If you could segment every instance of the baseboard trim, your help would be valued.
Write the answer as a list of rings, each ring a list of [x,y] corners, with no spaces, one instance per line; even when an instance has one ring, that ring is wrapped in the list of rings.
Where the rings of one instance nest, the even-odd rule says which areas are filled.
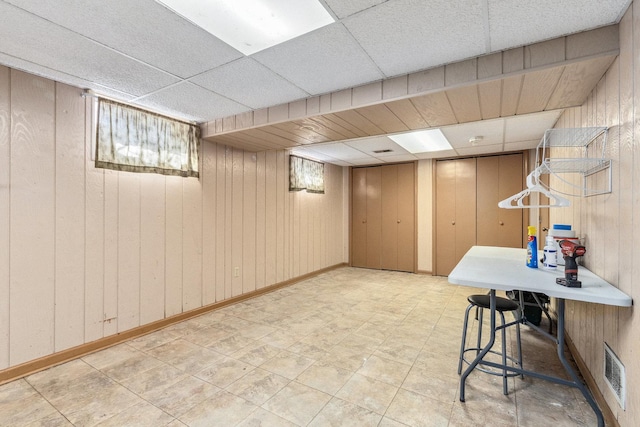
[[[584,379],[587,386],[603,414],[605,425],[609,427],[620,427],[619,423],[600,390],[596,382],[569,335],[565,331],[565,341],[570,352],[577,365],[581,375]]]
[[[153,322],[125,331],[87,343],[58,352],[0,371],[0,385],[19,379],[32,374],[86,355],[147,334],[217,309],[263,295],[299,282],[339,268],[347,266],[347,263],[340,263],[278,283],[244,294]]]

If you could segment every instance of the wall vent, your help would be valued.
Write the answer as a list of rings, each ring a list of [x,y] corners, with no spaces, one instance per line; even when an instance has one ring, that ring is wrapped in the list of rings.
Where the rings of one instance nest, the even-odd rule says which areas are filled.
[[[393,152],[393,150],[389,149],[381,149],[379,150],[375,150],[372,152],[378,154],[382,153],[386,153]]]
[[[625,376],[625,370],[624,366],[620,360],[606,343],[604,343],[604,378],[607,383],[614,394],[619,404],[624,411],[625,408],[626,383]]]

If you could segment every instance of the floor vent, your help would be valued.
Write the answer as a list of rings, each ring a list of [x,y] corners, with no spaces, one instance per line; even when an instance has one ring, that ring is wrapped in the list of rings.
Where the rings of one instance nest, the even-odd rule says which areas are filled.
[[[623,364],[607,344],[604,342],[604,376],[605,380],[614,394],[623,411],[625,408],[625,398],[626,392],[625,369]]]

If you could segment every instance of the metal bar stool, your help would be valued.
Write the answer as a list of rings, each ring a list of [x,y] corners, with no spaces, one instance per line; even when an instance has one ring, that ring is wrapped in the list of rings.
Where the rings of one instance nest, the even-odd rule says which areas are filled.
[[[501,335],[502,351],[489,350],[492,353],[502,355],[502,364],[506,365],[508,359],[515,363],[522,369],[522,356],[520,330],[520,307],[518,303],[509,299],[500,297],[496,297],[496,310],[500,315],[502,322],[500,326],[496,326],[496,330],[501,329]],[[477,355],[482,349],[481,345],[482,333],[482,319],[483,309],[490,309],[490,296],[485,294],[477,295],[471,295],[467,298],[470,303],[465,312],[462,339],[458,369],[458,374],[461,374],[463,362],[470,364],[465,358],[465,353],[471,351],[475,351]],[[475,347],[465,348],[469,314],[470,310],[475,307],[477,309],[478,327],[477,343]],[[517,358],[512,357],[507,355],[505,328],[513,324],[516,326],[517,344]],[[503,394],[508,395],[507,378],[516,376],[521,374],[504,370],[497,371],[482,367],[479,364],[477,368],[481,371],[489,374],[503,377]],[[504,312],[513,311],[516,313],[516,321],[510,324],[506,324],[504,314]]]

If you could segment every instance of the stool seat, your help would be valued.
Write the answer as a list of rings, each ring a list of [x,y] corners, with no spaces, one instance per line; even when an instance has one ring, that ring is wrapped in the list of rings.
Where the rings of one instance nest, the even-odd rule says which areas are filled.
[[[514,311],[519,309],[519,306],[516,302],[506,298],[496,296],[496,311],[502,312],[509,311]],[[485,294],[474,294],[476,295],[471,295],[467,298],[470,303],[481,308],[490,309],[490,296]]]

